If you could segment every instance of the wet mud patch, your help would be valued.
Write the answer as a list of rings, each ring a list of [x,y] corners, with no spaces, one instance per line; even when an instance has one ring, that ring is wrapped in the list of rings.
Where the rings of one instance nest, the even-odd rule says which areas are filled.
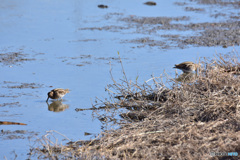
[[[189,3],[183,2],[174,2],[174,4],[180,6],[184,6],[188,4]]]
[[[142,48],[148,46],[153,47],[151,46],[159,47],[163,49],[169,49],[172,47],[169,44],[164,41],[159,40],[155,40],[149,37],[145,37],[143,38],[139,38],[131,40],[124,40],[120,42],[123,43],[133,43],[138,44],[140,45],[136,46],[138,48]],[[135,47],[131,47],[134,48],[135,48]]]
[[[221,35],[225,34],[224,32],[218,31],[215,31],[211,32],[207,32],[203,33],[199,36],[196,36],[186,37],[185,40],[181,41],[180,44],[189,44],[195,46],[209,46],[207,47],[214,46],[223,46],[221,47],[226,48],[230,46],[239,46],[239,39],[234,36],[235,35],[226,38],[228,39],[223,39],[218,35],[222,36]],[[226,33],[229,32],[230,31],[226,31]],[[236,35],[239,36],[239,35],[240,34]],[[217,36],[219,38],[216,38]],[[216,37],[214,37],[215,35]]]
[[[148,26],[137,29],[140,33],[144,34],[148,33],[153,34],[159,33],[162,30],[169,30],[188,31],[192,31],[194,34],[182,35],[174,35],[168,34],[160,35],[164,40],[154,40],[154,38],[138,38],[131,40],[126,40],[122,42],[131,43],[141,43],[143,47],[147,45],[151,47],[159,47],[163,49],[168,48],[168,49],[176,47],[183,48],[189,47],[191,45],[199,47],[200,46],[221,46],[225,47],[232,46],[239,46],[240,44],[239,35],[240,37],[240,22],[236,21],[228,20],[230,21],[215,23],[201,23],[179,24],[175,24],[165,23],[164,25],[156,26],[151,26],[153,27]],[[142,21],[138,19],[138,21],[134,20],[134,22],[139,22],[142,26],[147,17],[142,17]]]
[[[5,81],[2,83],[7,84],[7,86],[2,86],[2,88],[9,88],[13,89],[18,88],[16,89],[31,88],[32,89],[41,88],[45,85],[41,84],[31,83],[22,83],[18,84],[20,83],[18,82]],[[13,85],[9,85],[10,84],[15,84]]]
[[[37,59],[33,58],[26,58],[30,55],[26,54],[25,54],[21,52],[9,52],[5,53],[0,53],[0,63],[4,65],[21,65],[19,64],[23,63],[27,61],[32,61]]]
[[[185,7],[185,9],[183,10],[187,11],[200,12],[204,12],[206,10],[203,8],[199,8],[189,7]]]
[[[9,98],[16,98],[20,96],[14,95],[10,95],[0,94],[0,97]]]
[[[59,59],[63,60],[61,61],[67,64],[68,65],[72,65],[82,67],[82,66],[91,65],[91,64],[100,62],[101,63],[103,62],[105,64],[109,64],[110,61],[114,61],[115,62],[120,63],[119,58],[117,57],[98,57],[90,55],[79,55],[81,56],[71,57],[59,57]],[[124,58],[122,59],[128,60],[128,58]]]
[[[6,94],[2,94],[1,93],[0,98],[14,98],[12,99],[17,98],[23,96],[33,96],[32,92],[30,93],[22,92],[18,92],[18,93],[15,91],[9,90],[6,96]]]
[[[176,17],[142,17],[134,16],[130,16],[125,18],[119,19],[125,22],[132,23],[145,24],[153,24],[151,25],[158,24],[164,25],[166,24],[170,24],[170,22],[177,21],[175,22],[182,21],[189,21],[190,19],[191,18],[186,16]]]
[[[240,19],[240,14],[238,10],[240,3],[236,1],[229,1],[193,0],[195,1],[177,2],[173,3],[180,7],[187,12],[194,12],[200,15],[209,16],[211,22],[207,22],[199,23],[190,21],[195,18],[190,16],[168,17],[141,17],[133,15],[126,16],[126,15],[119,13],[109,13],[105,15],[105,20],[110,20],[108,19],[125,22],[123,23],[117,23],[120,25],[108,25],[100,27],[93,27],[79,28],[79,30],[94,30],[114,32],[120,32],[128,34],[136,34],[136,38],[130,39],[123,39],[119,42],[125,43],[129,43],[136,44],[131,48],[139,48],[147,46],[152,47],[157,47],[161,49],[182,48],[187,48],[193,46],[197,47],[204,46],[220,46],[224,47],[233,46],[239,46],[240,44],[239,38],[240,32],[239,22],[235,20]],[[166,34],[166,31],[175,31],[173,32],[183,31],[178,35]],[[223,7],[228,10],[223,13],[222,11]],[[214,11],[210,10],[211,6],[215,7]],[[215,18],[216,22],[212,22],[212,18]],[[78,64],[78,66],[82,66],[86,64]],[[142,35],[148,35],[142,38]],[[137,36],[141,34],[141,37]],[[162,34],[164,31],[164,35]]]
[[[72,40],[68,42],[93,42],[98,40],[96,39],[84,39],[82,40]]]
[[[210,17],[214,16],[213,15],[217,16],[214,18],[218,18],[219,16],[223,16],[228,19],[231,18],[232,15],[238,14],[239,13],[234,13],[233,9],[234,10],[236,10],[240,8],[240,2],[238,1],[234,1],[216,0],[189,0],[189,3],[187,3],[175,2],[175,5],[184,6],[188,6],[184,8],[192,8],[189,6],[194,5],[206,7],[214,7],[214,10],[215,14],[211,14],[213,13],[211,12],[213,11],[209,12]],[[226,10],[228,7],[229,11],[223,10],[225,11],[224,14],[222,10],[223,6]]]
[[[204,46],[221,46],[225,48],[229,46],[239,46],[240,44],[239,35],[240,37],[240,22],[236,21],[229,21],[231,22],[213,23],[201,23],[197,25],[192,25],[186,26],[190,29],[192,29],[191,26],[195,29],[199,29],[204,28],[205,30],[193,36],[183,36],[182,35],[180,39],[173,39],[171,40],[176,41],[179,45],[185,45]]]
[[[93,30],[91,31],[97,30],[102,31],[102,30],[114,32],[118,32],[122,30],[123,30],[131,29],[131,26],[124,26],[126,27],[122,26],[111,25],[111,26],[96,27],[90,27],[80,28],[77,30]]]
[[[60,60],[68,65],[70,65],[79,66],[79,67],[92,64],[91,58],[92,60],[92,55],[79,55],[81,56],[71,57],[58,57],[58,59],[62,59]],[[74,63],[76,62],[74,61],[82,61],[80,62]]]
[[[7,140],[22,139],[28,139],[38,135],[38,133],[32,131],[22,130],[17,130],[13,131],[7,130],[1,130],[0,135],[0,139],[3,140]]]
[[[107,14],[105,17],[106,20],[111,19],[116,19],[116,21],[121,21],[126,23],[123,25],[111,25],[99,27],[90,27],[80,28],[77,30],[89,30],[93,31],[96,30],[103,31],[101,30],[112,32],[123,32],[123,31],[132,29],[136,28],[138,30],[134,31],[129,32],[131,33],[135,33],[146,34],[156,33],[156,29],[154,29],[150,30],[151,26],[155,27],[154,28],[158,25],[163,26],[165,26],[165,29],[171,29],[166,26],[170,25],[173,22],[189,21],[190,19],[191,18],[187,16],[173,17],[140,17],[132,15],[125,17],[121,14]]]
[[[3,81],[1,84],[0,82],[1,88],[6,89],[5,92],[7,93],[3,94],[0,94],[0,98],[9,98],[13,100],[14,99],[24,96],[28,96],[33,97],[31,96],[38,97],[39,97],[39,94],[37,89],[41,88],[48,87],[52,87],[50,86],[46,86],[42,84],[34,83],[15,82],[12,81]],[[6,106],[13,106],[13,103],[12,105],[5,103],[1,105]],[[36,90],[33,91],[33,89],[36,89]],[[17,105],[20,106],[20,104]]]
[[[11,107],[20,107],[21,106],[19,102],[13,102],[9,103],[2,103],[1,102],[0,107],[6,107],[4,106]]]
[[[232,1],[218,0],[190,0],[196,2],[199,4],[210,5],[218,5],[226,7],[227,6],[231,6],[235,8],[239,8],[240,6],[240,2],[238,1]]]

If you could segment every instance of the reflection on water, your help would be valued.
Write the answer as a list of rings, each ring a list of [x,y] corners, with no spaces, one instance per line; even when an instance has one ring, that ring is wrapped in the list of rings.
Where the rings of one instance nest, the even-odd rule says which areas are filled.
[[[50,111],[57,112],[61,112],[70,107],[68,106],[70,105],[64,104],[60,101],[54,101],[49,105],[48,101],[47,103],[49,112]]]
[[[190,72],[192,73],[184,73],[180,74],[177,78],[175,78],[176,81],[181,82],[192,82],[196,79],[197,73]]]

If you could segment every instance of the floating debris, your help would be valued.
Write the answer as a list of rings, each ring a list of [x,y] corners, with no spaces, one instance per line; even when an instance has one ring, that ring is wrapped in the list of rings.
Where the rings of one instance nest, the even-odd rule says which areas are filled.
[[[27,124],[15,122],[4,121],[0,121],[0,125],[27,125]]]
[[[157,3],[153,1],[149,1],[144,3],[146,5],[153,6],[157,5]]]
[[[97,8],[103,8],[101,9],[108,8],[108,6],[106,5],[101,4],[97,6],[99,7]]]

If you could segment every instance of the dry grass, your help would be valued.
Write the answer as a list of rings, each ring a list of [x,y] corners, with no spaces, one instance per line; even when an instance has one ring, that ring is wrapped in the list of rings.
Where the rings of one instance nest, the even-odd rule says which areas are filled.
[[[215,60],[208,61],[206,59],[200,62],[201,66],[198,71],[197,75],[191,76],[185,79],[181,78],[181,82],[171,78],[166,75],[158,78],[154,77],[148,81],[153,81],[153,85],[144,84],[140,86],[137,82],[128,81],[123,69],[124,78],[120,83],[116,82],[112,76],[113,84],[108,86],[106,90],[109,92],[109,99],[101,103],[108,108],[118,108],[122,107],[127,108],[130,112],[121,114],[124,119],[126,119],[126,123],[120,125],[120,129],[106,131],[100,134],[100,138],[90,141],[71,143],[67,146],[62,146],[61,154],[68,152],[75,156],[64,157],[68,159],[80,157],[84,159],[237,159],[240,157],[232,156],[210,156],[211,152],[219,153],[222,152],[237,152],[240,154],[240,94],[239,62],[238,61],[239,57],[237,53],[233,55],[218,55]],[[171,86],[168,87],[162,82],[161,78],[166,78]]]

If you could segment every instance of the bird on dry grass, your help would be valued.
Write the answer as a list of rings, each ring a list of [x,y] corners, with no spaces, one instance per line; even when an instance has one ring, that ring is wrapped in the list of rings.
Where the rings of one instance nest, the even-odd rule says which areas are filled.
[[[70,92],[69,89],[65,89],[58,88],[54,89],[49,92],[48,93],[48,97],[46,101],[47,103],[49,98],[53,99],[57,99],[61,98],[62,101],[62,97],[66,95],[66,94]]]
[[[181,64],[176,64],[175,67],[172,68],[176,68],[181,70],[185,73],[189,73],[197,70],[198,66],[199,65],[192,62],[188,61],[187,62],[179,63]]]

